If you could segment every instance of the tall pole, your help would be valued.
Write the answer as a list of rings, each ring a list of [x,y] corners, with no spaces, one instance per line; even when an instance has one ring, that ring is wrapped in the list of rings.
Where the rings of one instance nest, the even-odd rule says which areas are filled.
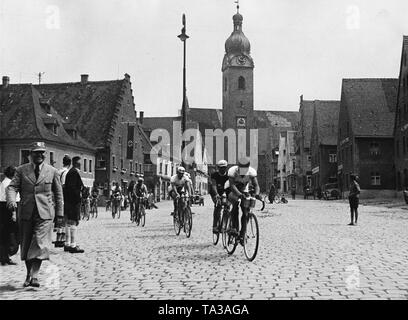
[[[182,135],[183,135],[186,129],[186,41],[189,37],[186,33],[186,21],[185,14],[183,14],[182,17],[182,24],[183,26],[181,30],[181,34],[177,36],[183,43],[183,89],[182,108],[181,112],[182,120],[181,127]],[[185,143],[183,139],[182,142],[182,150],[184,150]],[[185,166],[184,158],[182,155],[182,166]]]

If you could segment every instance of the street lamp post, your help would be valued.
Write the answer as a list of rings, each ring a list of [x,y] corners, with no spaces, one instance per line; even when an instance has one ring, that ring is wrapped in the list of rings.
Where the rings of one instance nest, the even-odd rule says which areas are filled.
[[[186,33],[186,21],[185,14],[183,14],[182,17],[182,22],[183,26],[181,30],[181,34],[177,36],[183,43],[183,93],[182,108],[181,113],[182,119],[181,128],[182,134],[185,132],[186,128],[186,41],[189,37]],[[185,143],[183,139],[182,142],[182,150],[184,150]],[[185,166],[184,159],[184,157],[182,157],[182,166]]]

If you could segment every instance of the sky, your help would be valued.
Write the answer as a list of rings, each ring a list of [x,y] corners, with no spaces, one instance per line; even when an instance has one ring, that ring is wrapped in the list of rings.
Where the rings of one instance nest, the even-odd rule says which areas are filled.
[[[130,74],[136,110],[145,112],[145,116],[176,116],[182,104],[182,80],[183,46],[177,36],[181,31],[181,16],[186,14],[188,40],[187,45],[187,91],[190,107],[205,108],[222,108],[222,82],[221,65],[225,50],[224,45],[233,28],[232,16],[237,12],[234,0],[31,0],[0,0],[0,76],[9,75],[11,83],[38,83],[38,72],[42,73],[42,83],[67,82],[80,82],[80,74],[89,74],[90,81],[123,79],[125,73]],[[408,35],[408,0],[240,0],[240,12],[243,16],[243,31],[251,43],[251,54],[254,60],[254,108],[260,110],[276,110],[297,111],[301,94],[308,100],[321,99],[340,100],[342,78],[398,78],[403,34]]]

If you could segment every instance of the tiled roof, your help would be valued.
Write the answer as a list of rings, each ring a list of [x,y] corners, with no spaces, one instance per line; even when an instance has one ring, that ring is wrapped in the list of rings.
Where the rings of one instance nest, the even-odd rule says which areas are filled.
[[[303,131],[299,133],[301,134],[299,135],[303,135],[304,141],[304,145],[305,149],[310,147],[311,135],[313,117],[314,105],[314,101],[306,100],[302,100],[300,108],[300,120],[299,129]]]
[[[222,128],[222,110],[218,109],[200,108],[188,108],[188,119],[195,122],[199,123],[200,130],[211,129]]]
[[[314,101],[315,107],[314,112],[314,116],[316,119],[317,132],[319,144],[328,145],[337,145],[338,127],[339,113],[340,105],[340,101],[325,101],[318,100]]]
[[[351,121],[351,127],[355,136],[392,136],[394,127],[396,101],[397,99],[398,79],[343,79],[342,88],[342,98],[341,105],[347,107]]]
[[[258,110],[254,111],[256,127],[258,128],[279,127],[287,127],[291,129],[296,129],[299,119],[299,112],[295,111],[274,111]]]
[[[94,150],[92,146],[79,135],[74,139],[67,133],[64,127],[64,120],[52,107],[47,111],[41,106],[40,101],[42,98],[41,94],[30,84],[23,84],[19,85],[10,85],[6,88],[0,89],[0,108],[2,115],[0,136],[4,139],[18,139],[43,140]],[[58,135],[54,134],[45,126],[49,124],[56,124],[58,127]]]
[[[118,106],[121,92],[124,80],[104,81],[90,81],[85,84],[80,82],[72,83],[43,84],[34,86],[40,93],[44,97],[50,99],[50,105],[65,119],[71,123],[75,123],[79,134],[87,139],[90,143],[96,147],[104,146],[108,138],[112,121],[116,110]]]

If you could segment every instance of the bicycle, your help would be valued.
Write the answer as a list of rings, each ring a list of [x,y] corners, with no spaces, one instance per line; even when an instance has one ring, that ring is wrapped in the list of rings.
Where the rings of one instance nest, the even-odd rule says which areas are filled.
[[[133,196],[132,195],[129,199],[130,218],[130,220],[132,223],[135,222],[135,200]]]
[[[93,218],[97,218],[98,216],[97,200],[98,199],[93,197],[91,200],[90,205],[90,214],[92,217]]]
[[[90,215],[90,202],[89,198],[83,198],[82,197],[80,206],[81,218],[82,220],[86,220],[89,221]]]
[[[224,219],[225,225],[222,234],[224,247],[229,255],[232,255],[235,251],[238,243],[243,246],[245,255],[248,261],[253,261],[257,254],[259,246],[259,227],[256,215],[252,212],[257,199],[253,197],[249,194],[245,194],[244,197],[238,200],[238,206],[243,208],[242,214],[245,215],[245,228],[244,237],[242,240],[239,235],[231,232],[232,226],[232,214],[230,210]],[[261,212],[265,207],[265,201],[258,199],[262,204]]]
[[[144,203],[146,198],[144,197],[138,197],[137,195],[136,199],[138,200],[138,209],[136,215],[136,224],[138,227],[140,223],[143,228],[145,225],[145,217],[146,213],[145,212],[145,208]]]
[[[111,206],[112,210],[112,218],[114,219],[117,214],[117,216],[118,220],[120,218],[121,210],[121,195],[119,194],[115,194],[113,197]]]
[[[189,238],[191,234],[192,226],[192,215],[190,205],[190,200],[188,196],[186,194],[182,193],[178,200],[177,205],[177,212],[174,213],[173,218],[173,223],[175,232],[177,236],[180,234],[181,228],[183,228],[187,238]]]
[[[229,203],[227,199],[226,193],[222,193],[224,194],[217,200],[216,205],[217,210],[220,210],[219,218],[216,225],[217,231],[215,234],[213,231],[213,245],[217,245],[219,240],[220,234],[222,232],[224,224],[223,225],[224,218],[228,213],[230,204]]]

